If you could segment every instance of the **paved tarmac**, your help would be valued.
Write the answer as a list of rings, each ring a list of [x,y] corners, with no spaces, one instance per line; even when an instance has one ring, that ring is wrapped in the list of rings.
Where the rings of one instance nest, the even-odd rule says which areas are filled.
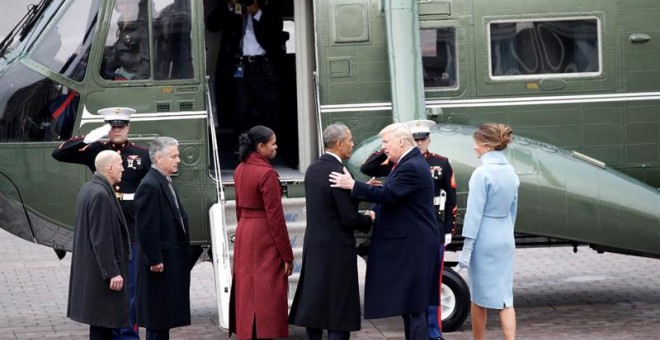
[[[516,269],[514,281],[514,294],[518,325],[518,339],[660,339],[660,260],[612,254],[599,254],[583,246],[576,255],[568,248],[518,249],[516,255]],[[24,241],[0,230],[0,339],[85,339],[89,328],[66,318],[70,254],[60,262],[51,249]],[[212,269],[210,263],[200,263],[193,269],[191,293],[192,325],[172,330],[171,339],[224,339],[227,335],[218,329]],[[361,331],[352,334],[353,339],[403,339],[403,327],[399,317],[379,320],[363,321]],[[496,312],[489,313],[488,339],[502,339]],[[448,340],[471,339],[469,319],[458,332],[444,334]],[[301,328],[291,326],[291,339],[302,339],[305,331]]]

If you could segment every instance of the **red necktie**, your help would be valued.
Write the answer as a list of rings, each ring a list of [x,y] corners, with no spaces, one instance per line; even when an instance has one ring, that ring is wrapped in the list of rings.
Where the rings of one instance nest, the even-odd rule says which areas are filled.
[[[394,164],[390,172],[390,173],[394,172],[398,165],[398,163],[394,163]]]

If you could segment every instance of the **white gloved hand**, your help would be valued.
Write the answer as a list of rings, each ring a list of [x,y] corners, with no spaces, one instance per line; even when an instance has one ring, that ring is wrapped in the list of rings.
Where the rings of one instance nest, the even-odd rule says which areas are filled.
[[[471,255],[473,250],[473,248],[475,241],[476,240],[468,237],[464,238],[463,248],[459,255],[458,260],[458,266],[464,268],[469,268],[471,259]]]
[[[447,245],[451,243],[452,239],[452,234],[450,233],[446,233],[448,234],[445,234],[444,246],[446,247]]]
[[[470,259],[471,255],[471,252],[461,251],[459,255],[458,262],[458,267],[463,269],[464,268],[469,268]]]
[[[93,143],[97,141],[105,136],[107,136],[111,129],[111,128],[110,124],[104,124],[104,125],[91,131],[87,134],[83,140],[84,143],[89,144]]]

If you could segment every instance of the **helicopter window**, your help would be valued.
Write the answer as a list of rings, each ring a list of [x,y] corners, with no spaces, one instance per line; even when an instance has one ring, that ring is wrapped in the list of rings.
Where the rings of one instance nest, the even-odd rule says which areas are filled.
[[[101,76],[106,79],[120,81],[150,78],[148,16],[147,7],[148,1],[142,0],[117,0],[114,4],[111,24],[105,44],[101,69]]]
[[[83,80],[85,73],[93,35],[96,25],[99,0],[85,0],[75,2],[75,4],[68,7],[64,13],[45,35],[31,54],[31,58],[66,77],[79,82]]]
[[[494,22],[489,25],[491,72],[492,77],[558,74],[588,74],[592,75],[601,71],[600,58],[599,24],[597,18],[587,18],[583,19],[549,20],[507,22]]]
[[[65,140],[71,137],[78,109],[79,99],[78,93],[39,74],[19,63],[14,63],[0,77],[0,142],[28,142]]]
[[[452,87],[457,87],[456,42],[456,31],[454,27],[445,27],[447,28],[427,29],[421,29],[420,35],[422,54],[422,60],[424,84],[425,88]]]
[[[159,80],[170,79],[189,79],[193,77],[192,43],[191,31],[192,33],[191,7],[190,0],[154,0],[153,30],[154,34],[154,53],[155,61],[154,65],[155,79]]]

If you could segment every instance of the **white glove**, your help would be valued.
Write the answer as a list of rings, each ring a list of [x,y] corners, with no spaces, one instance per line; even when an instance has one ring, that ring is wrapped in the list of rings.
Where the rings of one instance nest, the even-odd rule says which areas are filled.
[[[458,266],[462,268],[469,268],[470,264],[471,256],[473,249],[473,247],[475,240],[471,238],[466,237],[464,240],[463,248],[459,255],[458,262]]]
[[[112,127],[108,124],[104,124],[104,125],[100,127],[93,130],[87,134],[83,140],[84,143],[89,144],[93,143],[97,141],[105,136],[107,136],[110,131]]]
[[[447,245],[451,243],[452,239],[452,234],[450,233],[446,233],[448,234],[445,234],[444,246],[446,247]]]
[[[463,269],[464,268],[469,268],[469,265],[471,256],[471,252],[461,251],[459,255],[458,262],[458,267]]]

